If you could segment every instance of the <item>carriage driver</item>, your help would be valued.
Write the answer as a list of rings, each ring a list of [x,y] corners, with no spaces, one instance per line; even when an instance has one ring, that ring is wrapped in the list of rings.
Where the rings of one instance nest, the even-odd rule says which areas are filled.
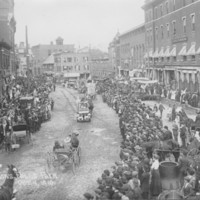
[[[71,143],[71,149],[75,149],[79,147],[79,141],[77,136],[80,135],[78,133],[74,131],[73,133],[72,131],[70,143]]]

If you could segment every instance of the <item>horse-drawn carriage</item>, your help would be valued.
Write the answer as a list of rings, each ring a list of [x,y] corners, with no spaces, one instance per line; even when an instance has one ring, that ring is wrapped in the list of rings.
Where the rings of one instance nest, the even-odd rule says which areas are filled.
[[[31,139],[31,134],[26,124],[17,124],[12,127],[11,136],[11,150],[14,149],[19,148],[21,143],[23,142],[30,143]]]
[[[79,145],[77,148],[75,148],[69,147],[68,142],[69,144],[69,140],[66,142],[67,144],[62,145],[62,148],[57,149],[52,152],[48,152],[47,157],[47,165],[49,169],[53,167],[55,169],[60,169],[64,170],[70,167],[71,167],[73,174],[75,174],[75,169],[80,165],[81,159],[81,149]]]
[[[19,100],[21,109],[24,110],[29,107],[32,107],[34,103],[34,97],[30,96],[31,97],[21,97]]]

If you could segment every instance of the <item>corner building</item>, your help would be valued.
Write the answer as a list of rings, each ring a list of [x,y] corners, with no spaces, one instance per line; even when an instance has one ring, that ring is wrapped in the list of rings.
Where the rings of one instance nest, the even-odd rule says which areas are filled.
[[[193,93],[195,92],[199,92],[200,80],[200,11],[200,0],[146,0],[143,8],[145,12],[145,42],[146,46],[145,59],[145,66],[149,77],[170,86],[173,89],[187,90]]]

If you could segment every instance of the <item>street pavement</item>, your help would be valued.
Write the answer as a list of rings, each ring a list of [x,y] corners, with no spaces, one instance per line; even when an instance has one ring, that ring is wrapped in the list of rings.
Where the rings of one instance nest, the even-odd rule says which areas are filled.
[[[94,102],[94,113],[91,122],[77,123],[75,118],[76,114],[77,91],[70,89],[59,87],[51,95],[55,102],[54,110],[52,113],[52,120],[42,124],[41,130],[32,136],[32,142],[29,144],[24,144],[16,151],[12,153],[0,152],[0,163],[4,165],[1,171],[2,175],[6,175],[6,164],[13,164],[17,166],[21,175],[16,181],[15,186],[18,192],[17,199],[24,200],[45,200],[43,199],[53,200],[62,199],[79,200],[83,199],[83,194],[86,192],[93,192],[97,185],[97,180],[105,169],[110,169],[113,165],[115,161],[119,160],[119,155],[121,138],[119,130],[118,118],[115,112],[105,104],[102,101],[99,95]],[[55,140],[63,141],[74,130],[78,130],[81,150],[81,162],[80,167],[76,169],[76,173],[75,176],[70,168],[64,172],[59,172],[53,169],[49,170],[46,163],[47,153],[52,151]],[[4,176],[1,176],[0,184],[4,182]]]

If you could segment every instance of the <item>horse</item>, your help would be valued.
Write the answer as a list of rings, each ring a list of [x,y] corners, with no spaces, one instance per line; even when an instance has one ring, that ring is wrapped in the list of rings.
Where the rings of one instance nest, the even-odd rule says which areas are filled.
[[[179,151],[179,146],[178,142],[175,141],[171,139],[169,140],[160,141],[162,140],[152,141],[150,141],[142,144],[142,147],[145,148],[146,148],[147,154],[149,158],[152,158],[153,156],[153,152],[157,151],[158,150],[159,150],[161,158],[161,160],[164,160],[165,158],[165,153],[162,153],[165,151],[169,153],[170,152],[172,152],[176,160],[178,159],[179,155],[180,154],[172,151]]]
[[[13,165],[8,165],[8,169],[6,179],[2,186],[1,185],[0,192],[0,200],[12,200],[13,196],[13,191],[14,181],[16,177],[17,179],[20,175],[20,174],[17,168]]]

